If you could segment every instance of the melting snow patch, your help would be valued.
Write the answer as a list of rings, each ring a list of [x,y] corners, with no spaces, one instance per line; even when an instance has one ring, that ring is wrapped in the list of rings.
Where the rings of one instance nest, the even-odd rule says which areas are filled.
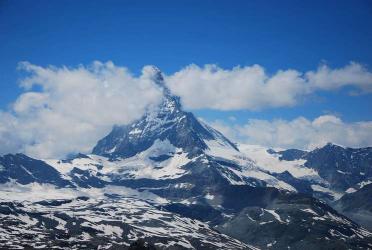
[[[214,195],[212,195],[208,193],[204,196],[206,198],[204,199],[213,200],[214,199]]]
[[[320,178],[318,174],[314,169],[308,168],[303,166],[306,161],[304,160],[297,160],[291,161],[279,160],[279,156],[274,154],[267,153],[267,148],[260,146],[256,145],[252,145],[240,144],[239,146],[239,150],[249,157],[255,161],[258,166],[267,171],[274,173],[281,173],[287,171],[292,175],[297,178],[306,177],[311,177],[316,179]]]
[[[275,210],[273,210],[263,209],[274,216],[276,220],[277,220],[281,223],[285,223],[286,222],[282,221],[280,216],[278,216],[280,215],[276,213]]]
[[[349,188],[344,192],[349,193],[353,193],[357,191],[356,189],[351,187],[352,188]]]
[[[311,185],[312,190],[318,192],[326,193],[332,196],[336,200],[337,200],[342,197],[343,193],[336,192],[328,188],[318,185]]]
[[[312,214],[316,216],[318,216],[318,214],[314,211],[312,209],[306,208],[308,209],[301,209],[302,211]]]

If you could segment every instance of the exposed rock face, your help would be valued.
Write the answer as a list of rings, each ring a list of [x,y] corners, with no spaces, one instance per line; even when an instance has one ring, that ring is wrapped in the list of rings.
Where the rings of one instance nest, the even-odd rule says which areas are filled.
[[[346,148],[332,144],[328,144],[323,147],[310,152],[306,156],[306,166],[316,169],[318,171],[319,175],[326,179],[331,185],[340,190],[344,191],[358,183],[368,179],[372,179],[372,148],[362,148],[358,149]]]
[[[346,215],[366,228],[372,230],[372,183],[365,185],[358,190],[356,190],[344,195],[341,199],[337,200],[334,205],[336,209]]]
[[[5,183],[11,181],[15,181],[21,184],[27,184],[35,182],[40,183],[47,183],[62,187],[69,186],[73,185],[67,180],[63,179],[60,173],[54,168],[47,164],[43,161],[34,159],[22,154],[9,155],[0,156],[0,183]]]

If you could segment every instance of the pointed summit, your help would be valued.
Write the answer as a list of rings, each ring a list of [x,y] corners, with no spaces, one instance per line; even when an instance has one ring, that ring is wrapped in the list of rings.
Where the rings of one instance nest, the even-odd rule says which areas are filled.
[[[146,77],[151,78],[156,81],[156,80],[163,81],[164,79],[161,70],[155,66],[151,65],[146,65],[148,66],[144,66],[142,70],[142,74]]]
[[[158,85],[166,88],[163,74],[159,68],[155,66],[151,65],[146,65],[148,66],[144,66],[142,70],[142,75],[146,78],[148,78],[155,82]]]
[[[173,103],[173,105],[181,106],[180,103],[179,97],[177,96],[172,95],[170,90],[166,85],[165,80],[163,74],[159,68],[155,66],[151,65],[146,65],[148,66],[143,67],[142,72],[143,77],[147,78],[154,82],[156,85],[160,87],[163,93],[164,98],[164,102],[168,102],[169,104]]]
[[[151,65],[149,65],[142,68],[142,76],[145,78],[149,79],[155,83],[155,84],[161,88],[163,95],[163,100],[156,110],[157,112],[162,113],[163,113],[163,117],[167,115],[165,113],[181,112],[181,106],[180,99],[178,96],[172,95],[172,94],[170,90],[166,85],[163,74],[160,70],[160,69],[155,66]],[[145,116],[151,116],[154,111],[152,110],[145,114]]]

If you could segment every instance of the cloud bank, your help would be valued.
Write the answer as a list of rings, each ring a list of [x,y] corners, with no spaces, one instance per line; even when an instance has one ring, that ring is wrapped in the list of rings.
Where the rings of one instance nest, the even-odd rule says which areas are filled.
[[[89,152],[94,144],[107,133],[108,133],[114,124],[126,124],[140,117],[149,106],[157,104],[161,100],[162,94],[158,86],[153,83],[149,68],[145,67],[141,76],[135,77],[125,68],[116,66],[111,62],[106,63],[96,62],[87,67],[81,66],[74,68],[39,67],[26,62],[20,64],[20,70],[26,71],[30,75],[20,82],[25,91],[14,103],[10,112],[0,112],[0,153],[15,152],[24,152],[29,155],[42,158],[55,157],[62,157],[71,152]]]
[[[70,67],[43,67],[24,62],[20,64],[19,69],[27,74],[20,84],[24,91],[13,103],[8,111],[0,110],[0,154],[22,152],[37,158],[62,157],[70,153],[80,152],[88,153],[97,141],[108,133],[114,124],[126,124],[141,117],[145,111],[160,102],[162,95],[160,87],[154,84],[154,72],[151,66],[144,66],[141,76],[134,76],[126,68],[115,65],[111,62],[103,63],[97,61],[88,66]],[[280,70],[272,75],[267,74],[262,66],[256,65],[225,70],[215,65],[206,65],[202,67],[190,65],[173,74],[166,77],[166,83],[174,94],[179,95],[186,108],[197,109],[204,108],[222,110],[236,110],[241,109],[256,110],[296,105],[308,95],[320,90],[331,91],[350,86],[359,93],[372,93],[372,73],[360,64],[352,62],[344,67],[336,69],[332,69],[322,64],[317,70],[302,73],[296,70]],[[301,117],[292,121],[280,120],[267,121],[263,120],[251,120],[244,126],[227,127],[222,123],[213,124],[233,138],[246,142],[271,146],[306,148],[315,146],[330,141],[349,146],[365,146],[372,140],[371,122],[346,123],[334,116],[321,116],[313,121]]]
[[[351,86],[359,93],[372,93],[372,73],[358,63],[352,62],[343,68],[332,69],[325,65],[321,65],[316,71],[311,71],[303,73],[296,70],[280,70],[273,75],[268,75],[263,67],[258,65],[243,67],[236,67],[230,70],[226,70],[214,65],[206,65],[202,67],[195,65],[188,66],[172,75],[167,78],[168,84],[173,92],[181,97],[184,105],[188,108],[194,109],[207,108],[219,110],[237,110],[241,109],[256,110],[279,107],[293,106],[300,102],[307,95],[320,90],[336,90],[346,86]]]
[[[216,121],[211,123],[212,126],[224,133],[230,138],[242,143],[264,145],[262,146],[281,148],[295,148],[308,150],[325,145],[326,143],[330,142],[349,147],[362,147],[371,146],[372,136],[372,121],[346,123],[338,117],[331,115],[322,115],[313,120],[309,120],[303,117],[299,117],[293,120],[288,120],[278,119],[270,121],[266,120],[252,119],[243,125],[234,125],[230,126],[221,121]]]

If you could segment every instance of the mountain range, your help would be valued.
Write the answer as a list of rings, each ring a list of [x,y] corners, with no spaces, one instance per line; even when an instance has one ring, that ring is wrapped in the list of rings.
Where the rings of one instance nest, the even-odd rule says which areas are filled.
[[[372,249],[372,213],[372,148],[351,149],[330,143],[311,151],[292,149],[283,150],[234,143],[218,131],[196,118],[192,113],[183,110],[179,97],[173,95],[165,85],[161,72],[154,67],[153,80],[163,91],[163,100],[159,106],[150,108],[141,118],[128,125],[115,125],[109,134],[97,142],[90,154],[77,154],[66,159],[34,159],[23,154],[9,154],[0,157],[0,244],[5,249],[17,248],[36,249],[141,249],[167,249]]]

